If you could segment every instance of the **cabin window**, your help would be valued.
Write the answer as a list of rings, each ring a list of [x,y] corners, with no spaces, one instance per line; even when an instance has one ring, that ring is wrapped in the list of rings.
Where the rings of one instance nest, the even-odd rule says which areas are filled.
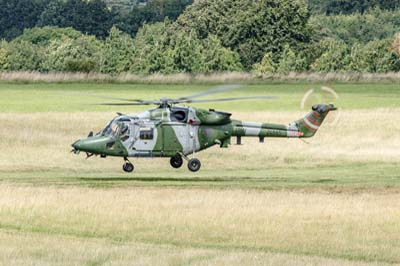
[[[154,138],[154,129],[152,128],[141,128],[140,131],[140,139],[145,140],[150,140]]]
[[[176,107],[172,107],[171,109],[170,107],[171,114],[170,112],[170,117],[171,121],[175,121],[185,123],[187,122],[188,115],[188,111],[187,108]]]

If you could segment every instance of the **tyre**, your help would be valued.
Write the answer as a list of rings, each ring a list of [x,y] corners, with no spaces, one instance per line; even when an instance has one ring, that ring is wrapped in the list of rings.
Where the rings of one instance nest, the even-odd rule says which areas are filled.
[[[128,173],[133,171],[134,169],[134,168],[133,164],[129,163],[125,163],[123,166],[123,170],[126,172],[128,172]]]
[[[174,168],[180,168],[183,164],[183,160],[181,156],[176,155],[176,156],[171,157],[170,162],[171,166]]]
[[[201,164],[199,160],[195,158],[191,159],[190,159],[188,163],[188,169],[193,172],[195,172],[199,170],[201,166]]]

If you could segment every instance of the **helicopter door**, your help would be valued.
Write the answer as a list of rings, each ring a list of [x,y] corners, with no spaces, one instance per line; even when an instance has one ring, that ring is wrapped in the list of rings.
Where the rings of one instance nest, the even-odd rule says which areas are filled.
[[[137,154],[142,155],[148,155],[150,156],[153,152],[155,148],[157,139],[157,131],[155,125],[152,123],[146,123],[141,125],[137,128],[138,132],[136,132],[137,139],[133,146],[136,151]]]

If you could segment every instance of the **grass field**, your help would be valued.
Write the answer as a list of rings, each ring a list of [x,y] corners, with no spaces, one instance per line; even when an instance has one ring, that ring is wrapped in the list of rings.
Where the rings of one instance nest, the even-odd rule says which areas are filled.
[[[334,89],[341,96],[334,102],[341,108],[339,114],[329,118],[314,138],[304,142],[292,139],[273,139],[259,145],[257,139],[244,139],[241,146],[232,145],[229,149],[212,148],[197,155],[203,165],[199,173],[190,173],[185,166],[178,170],[172,169],[166,159],[134,159],[135,172],[129,175],[122,172],[120,158],[92,158],[88,160],[70,153],[70,144],[90,131],[102,128],[117,112],[135,113],[147,108],[117,108],[91,105],[104,100],[93,97],[85,97],[81,93],[133,98],[152,98],[184,96],[211,87],[207,85],[167,85],[91,84],[80,83],[60,84],[18,84],[0,83],[0,208],[0,265],[400,265],[400,84],[324,84]],[[246,87],[228,95],[275,95],[277,100],[210,104],[200,104],[196,106],[232,112],[234,118],[253,121],[287,123],[303,116],[308,110],[300,110],[300,102],[305,92],[322,86],[317,84],[259,84]],[[329,98],[317,93],[306,103],[322,101]]]

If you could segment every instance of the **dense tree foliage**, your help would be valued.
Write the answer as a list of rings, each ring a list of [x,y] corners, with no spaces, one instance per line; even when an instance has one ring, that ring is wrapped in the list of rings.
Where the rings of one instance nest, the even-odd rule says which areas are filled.
[[[221,71],[233,71],[242,69],[239,59],[239,56],[228,48],[224,48],[217,37],[211,35],[204,39],[199,39],[197,35],[194,31],[189,34],[179,32],[168,34],[168,22],[150,25],[145,25],[138,33],[135,39],[135,46],[137,50],[135,63],[132,68],[132,71],[142,73],[152,73],[156,72],[167,73],[185,72],[202,73]]]
[[[220,40],[223,46],[228,47],[240,54],[241,61],[247,70],[255,63],[259,62],[264,53],[271,52],[275,59],[279,57],[285,45],[289,45],[294,48],[297,49],[303,46],[310,40],[311,33],[308,23],[309,13],[306,5],[300,1],[286,0],[244,0],[240,1],[230,0],[221,0],[217,1],[197,1],[190,5],[182,15],[177,20],[175,24],[175,30],[183,30],[187,32],[193,31],[202,39],[207,38],[209,34],[216,35]]]
[[[400,7],[400,0],[356,0],[358,1],[350,0],[332,0],[328,1],[324,0],[310,0],[309,2],[311,10],[315,13],[321,13],[330,15],[335,14],[349,14],[357,12],[362,13],[370,9],[378,7],[378,8],[388,10],[393,10]]]
[[[344,41],[348,44],[352,44],[357,42],[366,43],[376,39],[392,38],[395,33],[400,31],[400,9],[395,11],[385,11],[378,9],[373,9],[363,14],[357,13],[349,15],[341,15],[331,16],[319,15],[311,18],[311,24],[314,25],[315,31],[314,38],[320,39],[328,37]]]
[[[140,3],[144,3],[147,2],[143,0],[137,1],[139,0],[105,0],[106,3],[108,7],[121,10],[128,10],[134,7]]]
[[[128,12],[116,12],[114,17],[113,22],[119,29],[134,36],[142,25],[145,23],[151,23],[160,22],[167,18],[170,20],[174,20],[182,13],[185,8],[193,2],[193,0],[149,0],[146,5],[140,5],[136,6]]]
[[[83,1],[81,0],[69,0],[65,1],[61,0],[53,0],[43,12],[38,23],[39,26],[48,26],[71,27],[84,33],[90,34],[102,38],[106,36],[112,25],[112,19],[110,10],[107,7],[104,1],[100,0]]]
[[[42,12],[51,0],[0,0],[0,38],[11,39],[17,36],[22,33],[25,28],[30,28],[35,26]]]
[[[111,9],[104,0],[0,0],[0,38],[4,38],[10,40],[21,34],[24,29],[31,28],[37,26],[41,27],[46,26],[70,27],[87,34],[94,35],[99,38],[105,38],[113,25],[134,36],[140,27],[145,23],[150,23],[162,21],[167,17],[174,21],[193,0],[150,0],[143,2],[145,5],[137,5],[140,1],[125,2],[133,7],[124,9],[118,8]]]
[[[228,71],[253,71],[257,73],[303,71],[334,72],[341,71],[377,72],[400,71],[400,10],[383,10],[376,7],[363,13],[359,12],[348,15],[315,15],[309,19],[309,11],[303,0],[212,0],[198,0],[186,8],[192,0],[149,0],[147,5],[141,5],[123,12],[109,9],[102,0],[58,0],[46,2],[48,0],[16,0],[11,4],[6,0],[0,0],[1,5],[17,10],[18,16],[27,16],[28,21],[20,21],[10,24],[4,18],[9,18],[13,14],[2,9],[4,25],[0,25],[1,34],[11,37],[24,32],[15,38],[0,41],[0,71],[57,71],[119,73],[127,72],[139,74],[188,72],[189,73],[206,73]],[[54,26],[32,27],[37,24]],[[28,14],[28,8],[34,8],[32,14]]]

